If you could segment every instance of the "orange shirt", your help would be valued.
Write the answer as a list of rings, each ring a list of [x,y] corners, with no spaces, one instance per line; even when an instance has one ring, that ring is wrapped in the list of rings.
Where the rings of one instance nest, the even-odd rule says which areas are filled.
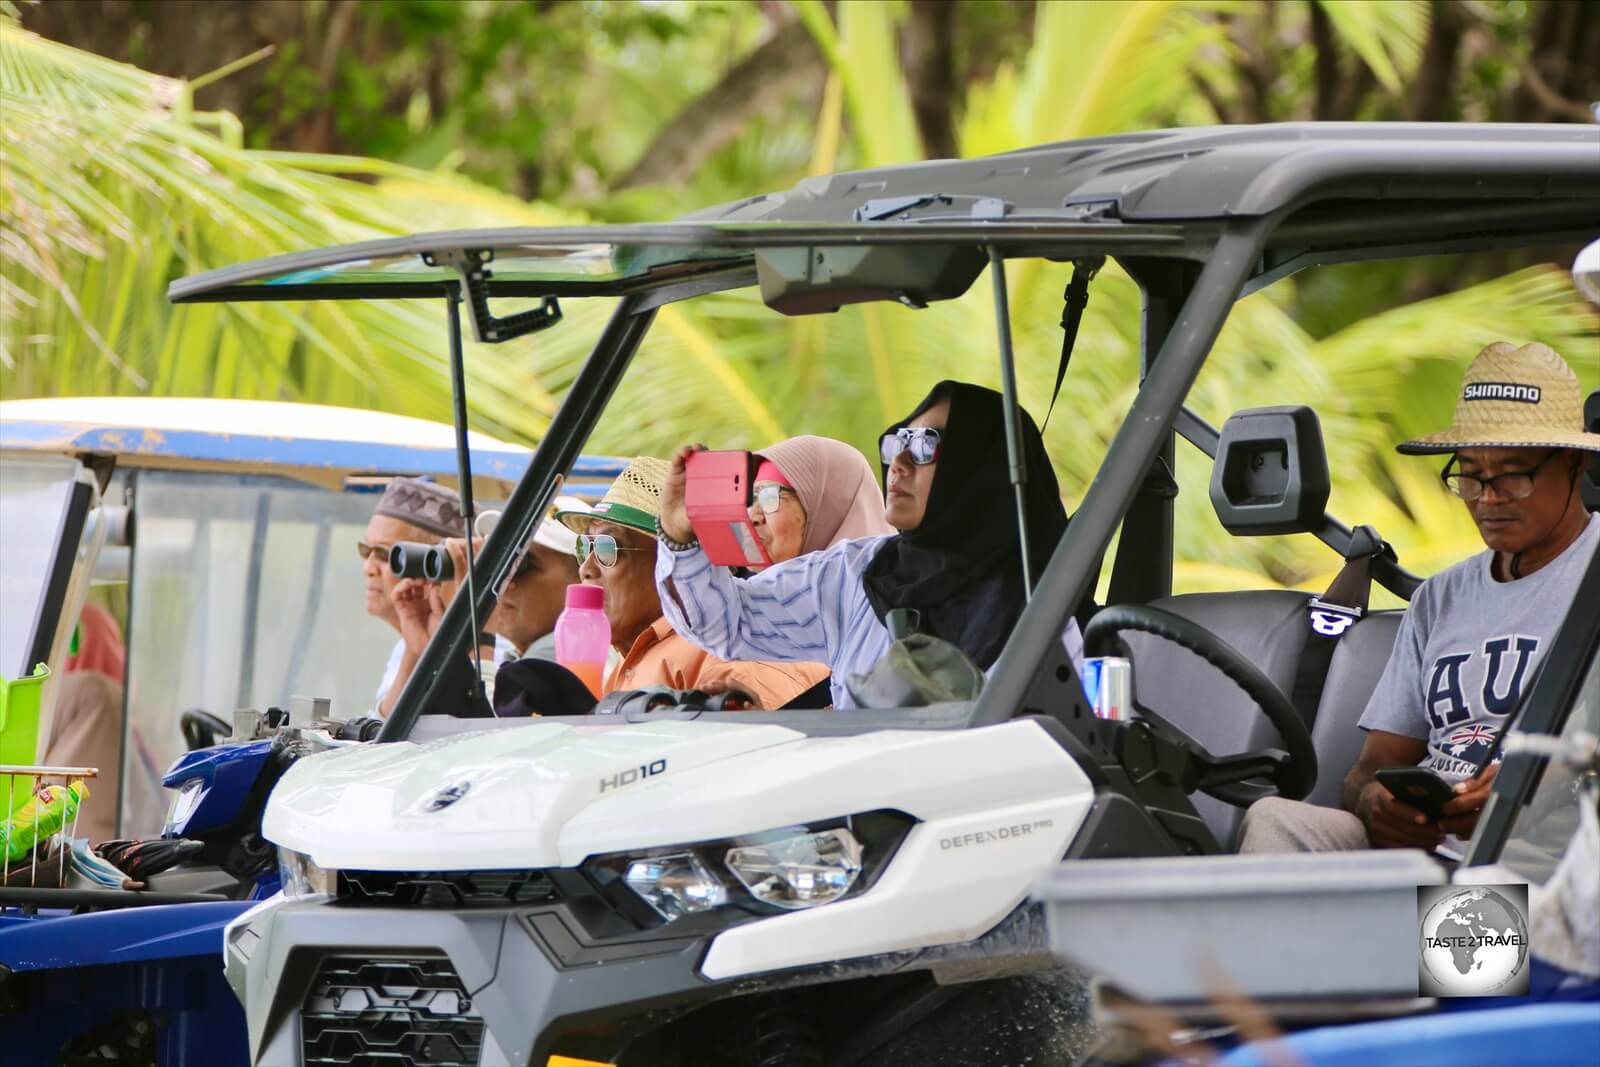
[[[678,690],[695,689],[717,691],[732,688],[752,694],[760,708],[777,709],[829,676],[828,668],[820,663],[757,661],[725,661],[703,650],[679,635],[663,616],[639,635],[625,656],[605,675],[604,693],[661,684]]]

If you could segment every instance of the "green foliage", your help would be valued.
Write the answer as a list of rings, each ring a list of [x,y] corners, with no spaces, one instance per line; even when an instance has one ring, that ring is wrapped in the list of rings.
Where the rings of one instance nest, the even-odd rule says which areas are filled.
[[[916,159],[922,148],[898,35],[913,11],[904,3],[792,4],[833,71],[814,94],[750,120],[739,138],[680,187],[609,193],[608,182],[635,162],[653,136],[763,38],[768,10],[745,4],[516,4],[407,0],[359,7],[340,50],[286,40],[265,71],[261,104],[274,119],[247,132],[232,114],[195,112],[190,86],[43,40],[0,17],[0,253],[0,395],[156,393],[312,400],[449,418],[442,308],[401,303],[170,307],[163,294],[171,278],[278,252],[422,230],[664,217],[835,170]],[[1395,457],[1392,442],[1444,423],[1463,360],[1493,338],[1540,339],[1569,354],[1594,351],[1594,321],[1557,268],[1537,267],[1494,278],[1481,261],[1455,258],[1425,266],[1327,267],[1239,302],[1189,403],[1215,424],[1240,407],[1306,401],[1321,411],[1335,470],[1334,508],[1346,520],[1375,523],[1417,570],[1430,571],[1477,548],[1476,534],[1427,461]],[[831,315],[778,321],[749,290],[666,307],[589,448],[598,452],[663,454],[687,439],[754,448],[798,431],[831,434],[864,448],[942,376],[997,384],[994,315],[987,284],[924,311],[872,303]],[[1267,44],[1297,57],[1273,75],[1285,115],[1305,113],[1311,60],[1299,46],[1310,5],[1181,4],[1164,1],[1029,4],[961,2],[959,18],[997,27],[993,43],[961,37],[953,55],[966,92],[952,109],[963,154],[1216,117],[1197,77],[1228,107],[1243,93],[1239,62],[1254,19],[1274,18]],[[1071,505],[1081,497],[1137,388],[1138,288],[1113,266],[1096,281],[1072,370],[1046,438]],[[608,312],[604,302],[571,302],[562,328],[506,345],[470,348],[468,367],[473,426],[513,440],[536,441]],[[1335,559],[1308,539],[1231,539],[1218,528],[1206,497],[1207,463],[1180,445],[1179,583],[1186,588],[1325,583]],[[1329,23],[1382,86],[1405,85],[1417,69],[1430,9],[1425,5],[1324,3]],[[1064,266],[1021,262],[1009,268],[1023,402],[1039,414],[1054,378]],[[372,158],[273,151],[285,131],[326,120]],[[1469,95],[1505,93],[1517,69],[1489,50],[1463,68]],[[1511,41],[1528,16],[1507,4],[1490,31]],[[1387,89],[1366,106],[1394,109],[1399,96]],[[489,188],[544,191],[528,203]],[[1596,366],[1572,359],[1591,389]],[[305,9],[330,19],[344,4]]]

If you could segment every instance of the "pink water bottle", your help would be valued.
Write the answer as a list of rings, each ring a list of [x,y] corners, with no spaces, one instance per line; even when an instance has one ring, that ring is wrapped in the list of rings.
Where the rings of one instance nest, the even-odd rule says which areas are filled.
[[[575,584],[567,586],[564,609],[555,626],[556,657],[558,662],[582,680],[597,698],[602,694],[604,668],[610,646],[611,637],[609,623],[604,612],[604,592],[600,587],[586,584]]]

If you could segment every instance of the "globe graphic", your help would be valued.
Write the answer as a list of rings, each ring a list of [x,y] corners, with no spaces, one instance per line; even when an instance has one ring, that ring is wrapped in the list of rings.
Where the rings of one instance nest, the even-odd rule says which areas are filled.
[[[1422,922],[1421,962],[1424,969],[1446,993],[1457,995],[1491,995],[1521,974],[1527,962],[1529,938],[1526,923],[1517,908],[1492,888],[1467,887],[1445,895],[1428,910]],[[1501,938],[1507,943],[1492,943]]]

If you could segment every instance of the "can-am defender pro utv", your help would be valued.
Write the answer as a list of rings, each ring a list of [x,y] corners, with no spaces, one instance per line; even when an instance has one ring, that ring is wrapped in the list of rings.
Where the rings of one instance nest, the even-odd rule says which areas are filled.
[[[473,570],[473,591],[455,601],[377,744],[301,760],[270,800],[264,832],[283,851],[287,889],[230,925],[225,952],[230,979],[247,1008],[252,1053],[260,1063],[361,1063],[392,1054],[416,1063],[541,1064],[556,1053],[626,1064],[1051,1063],[1071,1057],[1080,986],[1050,964],[1029,885],[1063,860],[1226,851],[1242,805],[1270,793],[1318,799],[1343,772],[1314,742],[1316,710],[1286,698],[1317,620],[1300,592],[1258,591],[1171,598],[1175,432],[1218,459],[1211,496],[1234,534],[1309,532],[1401,597],[1416,586],[1378,537],[1327,516],[1328,470],[1313,412],[1270,408],[1236,415],[1219,434],[1182,405],[1235,300],[1315,264],[1585,241],[1600,227],[1600,159],[1589,127],[1383,124],[1200,129],[1097,138],[966,161],[941,161],[819,178],[668,224],[426,234],[277,257],[175,282],[174,301],[434,298],[446,302],[459,387],[462,303],[479,340],[497,342],[552,325],[566,296],[621,298]],[[1103,256],[1112,256],[1143,290],[1141,388],[978,699],[922,708],[726,713],[687,708],[482,728],[440,716],[422,717],[505,571],[603,411],[662,305],[754,285],[770,309],[797,316],[875,300],[920,307],[962,295],[988,267],[998,316],[998,376],[1013,413],[1018,397],[1002,262],[1020,258],[1072,265],[1083,284]],[[1070,611],[1092,587],[1119,524],[1108,603],[1085,633],[1090,654],[1137,642],[1140,719],[1113,723],[1094,717],[1059,638]],[[1394,622],[1350,611],[1337,637],[1350,693],[1377,680]],[[497,316],[498,298],[537,298],[538,308]],[[970,377],[992,379],[996,365],[974,356]]]

